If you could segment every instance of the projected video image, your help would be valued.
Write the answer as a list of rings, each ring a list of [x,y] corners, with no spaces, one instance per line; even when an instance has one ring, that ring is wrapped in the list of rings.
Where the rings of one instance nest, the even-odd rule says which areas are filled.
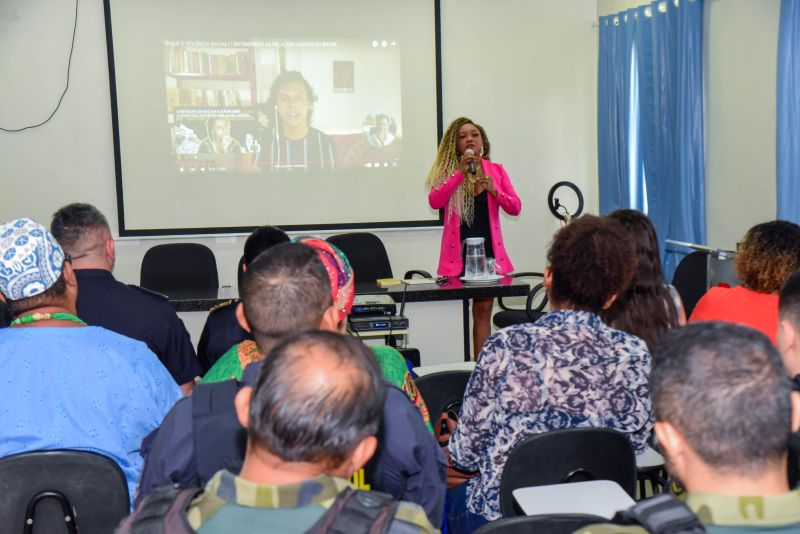
[[[304,172],[327,173],[343,169],[399,167],[402,156],[402,124],[399,44],[394,41],[352,40],[333,41],[256,41],[236,42],[164,41],[164,58],[168,124],[172,146],[164,149],[171,150],[178,172],[226,172],[259,173]]]

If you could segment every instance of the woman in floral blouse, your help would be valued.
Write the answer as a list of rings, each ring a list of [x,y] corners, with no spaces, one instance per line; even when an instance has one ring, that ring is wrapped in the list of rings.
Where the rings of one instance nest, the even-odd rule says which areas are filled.
[[[636,453],[642,452],[651,433],[653,421],[648,385],[651,360],[646,344],[637,337],[609,327],[599,317],[631,283],[636,262],[633,242],[619,221],[587,215],[566,226],[556,234],[548,252],[545,280],[552,311],[535,323],[516,325],[494,333],[484,346],[465,393],[460,422],[450,441],[449,448],[453,463],[460,468],[479,472],[479,476],[451,490],[448,496],[448,518],[453,532],[470,532],[486,522],[500,518],[499,501],[500,478],[510,450],[528,436],[550,430],[577,427],[602,427],[617,430],[628,435]]]

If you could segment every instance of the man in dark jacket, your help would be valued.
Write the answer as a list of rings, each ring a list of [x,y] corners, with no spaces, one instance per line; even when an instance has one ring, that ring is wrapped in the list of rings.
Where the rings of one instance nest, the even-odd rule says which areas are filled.
[[[59,209],[54,215],[50,226],[51,232],[65,251],[71,256],[79,288],[77,309],[79,317],[89,325],[100,326],[130,338],[144,342],[158,357],[186,395],[193,389],[194,381],[201,371],[189,334],[166,297],[135,285],[127,285],[116,280],[112,273],[115,261],[115,243],[104,215],[96,208],[88,204],[74,203]]]
[[[138,501],[159,486],[168,483],[201,486],[219,469],[226,467],[234,471],[240,466],[244,455],[245,432],[235,417],[233,399],[238,389],[235,381],[197,386],[192,396],[181,401],[171,410],[160,427],[144,440],[142,447],[145,465],[140,482]],[[329,274],[314,247],[294,243],[277,245],[252,262],[243,278],[241,310],[261,352],[266,353],[284,337],[306,330],[339,331],[340,311],[333,301]],[[365,467],[365,478],[371,489],[388,493],[397,499],[422,504],[433,526],[442,524],[446,474],[443,456],[439,445],[424,424],[420,412],[402,391],[390,385],[384,404],[382,422],[378,432],[379,445],[375,455]],[[252,383],[263,361],[247,365],[242,376],[244,384]],[[275,298],[280,298],[281,306],[275,306]]]

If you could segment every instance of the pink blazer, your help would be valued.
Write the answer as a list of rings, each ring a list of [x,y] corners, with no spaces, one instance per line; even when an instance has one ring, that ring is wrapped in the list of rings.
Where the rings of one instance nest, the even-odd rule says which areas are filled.
[[[482,159],[482,167],[485,175],[492,177],[498,196],[487,195],[491,237],[498,274],[505,274],[513,271],[513,266],[504,247],[499,217],[499,205],[510,215],[518,215],[521,210],[521,202],[515,191],[507,174],[502,165]],[[445,209],[445,220],[442,238],[439,265],[437,271],[441,276],[459,276],[462,271],[462,257],[460,231],[461,220],[455,212],[448,216],[446,208],[453,193],[465,178],[458,170],[441,184],[431,189],[429,196],[429,204],[434,209]]]

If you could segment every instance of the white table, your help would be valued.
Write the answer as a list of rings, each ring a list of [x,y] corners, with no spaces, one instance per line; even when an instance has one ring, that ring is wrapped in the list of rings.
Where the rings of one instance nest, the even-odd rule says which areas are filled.
[[[663,456],[649,446],[642,453],[636,456],[636,465],[638,469],[663,467],[665,464],[665,460]]]
[[[416,376],[423,376],[434,373],[446,371],[461,370],[472,371],[476,365],[474,361],[469,362],[457,362],[425,366],[417,367],[412,370],[418,375]]]
[[[611,519],[617,511],[626,509],[635,504],[634,500],[615,482],[607,480],[596,480],[591,481],[521,488],[512,491],[515,500],[526,515],[561,514],[589,514]]]

